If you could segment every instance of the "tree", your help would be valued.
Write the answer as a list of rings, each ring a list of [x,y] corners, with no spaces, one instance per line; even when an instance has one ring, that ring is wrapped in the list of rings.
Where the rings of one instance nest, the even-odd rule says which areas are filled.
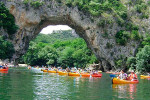
[[[130,57],[127,59],[127,63],[126,63],[128,67],[128,68],[135,69],[136,69],[136,58],[134,57]]]
[[[143,46],[145,47],[140,51],[137,53],[136,58],[136,62],[137,70],[140,72],[144,72],[142,71],[146,72],[144,71],[150,72],[150,46],[149,45],[145,45],[147,46]]]
[[[8,59],[12,58],[14,51],[14,47],[12,43],[6,40],[4,40],[4,38],[0,36],[0,59]]]
[[[39,59],[43,59],[44,60],[46,64],[50,65],[54,65],[58,63],[57,62],[56,63],[58,55],[56,51],[57,50],[49,46],[45,46],[40,52],[39,50],[38,57]]]
[[[70,66],[70,67],[73,66],[74,60],[73,56],[72,56],[75,51],[75,49],[70,47],[66,47],[61,53],[58,60],[58,63],[62,65],[63,66],[67,66],[65,67]]]

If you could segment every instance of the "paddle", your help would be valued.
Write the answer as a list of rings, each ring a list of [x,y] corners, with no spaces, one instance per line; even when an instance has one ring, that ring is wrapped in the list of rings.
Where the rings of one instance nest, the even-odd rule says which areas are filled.
[[[117,76],[113,74],[110,74],[110,77],[114,77],[113,78]]]

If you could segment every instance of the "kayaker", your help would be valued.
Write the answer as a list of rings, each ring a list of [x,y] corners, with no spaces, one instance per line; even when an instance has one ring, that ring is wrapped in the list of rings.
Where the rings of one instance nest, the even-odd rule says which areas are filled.
[[[0,65],[0,69],[4,68],[2,67],[4,66]]]
[[[129,80],[133,81],[137,80],[137,75],[133,72],[135,71],[131,71],[130,75],[129,76]]]
[[[125,71],[121,70],[120,75],[117,77],[120,79],[127,80],[127,74],[123,72]]]
[[[66,70],[68,72],[70,72],[71,71],[69,67],[67,67]]]

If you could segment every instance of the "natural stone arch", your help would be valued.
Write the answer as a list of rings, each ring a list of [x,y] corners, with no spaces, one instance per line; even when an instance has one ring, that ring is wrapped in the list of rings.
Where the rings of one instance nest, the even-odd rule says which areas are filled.
[[[90,13],[85,13],[81,11],[79,11],[77,7],[72,7],[70,8],[63,4],[58,3],[56,0],[41,0],[45,2],[46,3],[38,8],[35,8],[29,4],[25,4],[20,0],[2,0],[10,11],[11,14],[13,14],[16,20],[16,23],[19,27],[19,29],[15,35],[14,33],[14,37],[12,41],[15,47],[16,54],[15,52],[14,58],[17,59],[21,55],[25,53],[29,45],[29,41],[30,41],[38,35],[42,28],[43,28],[49,25],[57,25],[61,24],[63,25],[67,25],[74,29],[80,37],[82,37],[86,42],[88,46],[94,53],[101,63],[105,70],[106,70],[113,67],[111,66],[115,66],[115,59],[119,57],[119,56],[123,54],[127,57],[133,55],[136,49],[137,44],[135,44],[135,47],[131,46],[130,43],[134,43],[136,42],[128,41],[130,42],[126,46],[122,46],[116,45],[114,35],[117,31],[123,29],[115,23],[104,28],[103,27],[99,27],[98,28],[97,21],[101,19],[101,17],[94,17],[89,14]],[[105,38],[102,36],[105,32],[106,29],[108,34],[110,34],[110,38]],[[111,43],[113,45],[110,49],[106,48],[107,43]],[[131,55],[130,52],[134,52]]]

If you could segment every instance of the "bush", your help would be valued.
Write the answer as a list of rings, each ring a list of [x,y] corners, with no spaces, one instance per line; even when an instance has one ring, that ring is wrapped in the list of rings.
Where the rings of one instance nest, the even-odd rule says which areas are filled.
[[[130,23],[127,23],[125,27],[126,27],[126,30],[130,31],[135,30],[139,30],[139,27],[138,26],[133,24],[134,23],[128,22]]]
[[[139,32],[136,30],[132,30],[131,35],[131,39],[138,40],[140,39]]]
[[[126,63],[128,68],[135,69],[136,67],[136,58],[134,57],[130,57],[128,58]]]
[[[147,5],[144,3],[140,4],[137,4],[136,6],[136,10],[138,13],[142,13],[143,11],[147,9]]]
[[[44,2],[42,2],[38,0],[39,1],[34,1],[30,2],[31,6],[35,7],[33,8],[38,8],[44,4]]]
[[[123,63],[124,62],[120,59],[115,61],[115,65],[118,67],[121,67]]]
[[[125,45],[127,41],[129,38],[129,32],[122,30],[118,32],[117,32],[115,36],[116,40],[116,44],[117,43],[120,45]]]
[[[24,0],[23,2],[26,6],[29,2],[29,0]]]
[[[145,45],[147,46],[143,46],[145,47],[140,51],[137,53],[136,58],[136,62],[137,70],[140,72],[144,72],[142,71],[146,72],[144,71],[149,72],[150,72],[150,46],[149,45]]]
[[[10,13],[8,9],[7,9],[3,3],[0,3],[0,29],[2,27],[7,30],[7,31],[9,35],[13,34],[17,32],[18,27],[15,23],[15,19],[13,15],[11,14]]]
[[[150,1],[148,1],[147,4],[150,5]]]
[[[146,36],[142,42],[142,47],[146,46],[144,45],[149,45],[150,47],[150,34],[146,34]]]
[[[0,59],[4,59],[2,60],[7,59],[8,59],[12,58],[14,51],[14,47],[12,43],[8,41],[4,40],[4,38],[0,36]]]
[[[108,42],[107,41],[106,48],[109,49],[113,47],[113,45]]]

